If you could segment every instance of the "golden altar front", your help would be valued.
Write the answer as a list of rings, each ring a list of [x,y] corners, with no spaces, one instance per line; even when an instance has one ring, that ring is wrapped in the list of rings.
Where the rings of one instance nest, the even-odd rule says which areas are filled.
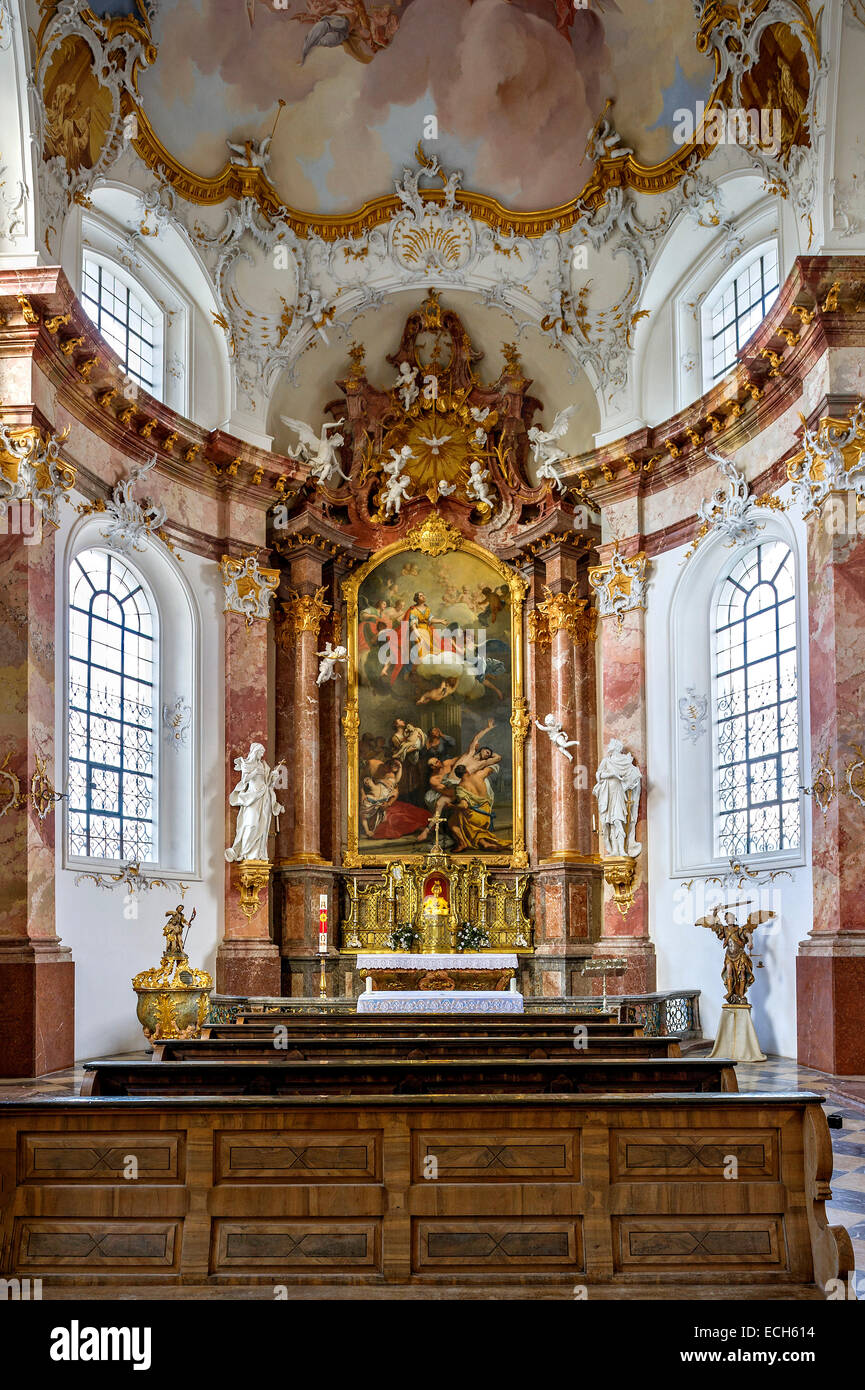
[[[480,859],[456,863],[444,852],[432,851],[421,863],[390,862],[378,880],[362,884],[353,876],[346,876],[348,911],[341,925],[341,949],[347,953],[391,953],[452,954],[461,949],[457,938],[461,928],[474,928],[483,936],[483,943],[469,948],[476,953],[532,953],[534,928],[524,906],[530,874],[494,875]]]

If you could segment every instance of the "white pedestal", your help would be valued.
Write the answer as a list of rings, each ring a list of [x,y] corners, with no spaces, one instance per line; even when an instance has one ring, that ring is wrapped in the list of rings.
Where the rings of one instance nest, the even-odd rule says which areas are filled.
[[[736,1005],[724,1003],[713,1049],[709,1055],[713,1058],[721,1058],[744,1062],[756,1062],[766,1060],[766,1056],[762,1053],[751,1017],[751,1006],[748,1004]]]

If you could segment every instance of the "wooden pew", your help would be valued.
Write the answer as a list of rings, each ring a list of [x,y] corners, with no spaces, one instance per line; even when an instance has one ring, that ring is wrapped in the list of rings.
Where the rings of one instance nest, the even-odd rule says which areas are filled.
[[[468,1021],[465,1016],[433,1019],[428,1014],[400,1019],[299,1017],[287,1014],[256,1015],[246,1023],[205,1025],[201,1036],[224,1038],[253,1034],[271,1035],[276,1027],[287,1030],[288,1036],[307,1037],[335,1036],[346,1037],[378,1037],[382,1038],[452,1036],[494,1036],[500,1034],[532,1036],[540,1034],[547,1036],[560,1035],[573,1038],[575,1027],[585,1027],[590,1035],[617,1037],[643,1036],[642,1026],[636,1023],[598,1022],[591,1015],[562,1017],[546,1015],[533,1017],[522,1015],[494,1019],[481,1016]]]
[[[657,1058],[640,1060],[571,1058],[563,1059],[486,1058],[480,1059],[408,1059],[371,1057],[305,1061],[185,1061],[161,1062],[97,1061],[85,1063],[84,1096],[274,1096],[305,1095],[486,1094],[626,1093],[736,1091],[735,1065],[722,1059]]]
[[[351,1057],[453,1058],[490,1056],[535,1058],[612,1057],[642,1058],[677,1057],[682,1055],[678,1041],[670,1038],[612,1037],[590,1034],[583,1037],[506,1035],[467,1038],[440,1035],[430,1038],[349,1038],[328,1036],[314,1038],[285,1036],[277,1032],[220,1038],[167,1040],[153,1044],[153,1060],[157,1062],[211,1060],[309,1060]]]
[[[397,1297],[401,1288],[449,1288],[507,1298],[522,1284],[555,1297],[573,1298],[580,1285],[590,1300],[639,1298],[811,1299],[824,1297],[828,1280],[844,1279],[854,1262],[848,1235],[825,1221],[833,1154],[819,1095],[701,1094],[685,1095],[389,1097],[104,1100],[60,1097],[0,1102],[0,1276],[41,1277],[49,1288],[80,1285],[114,1298],[124,1289],[143,1297],[155,1286],[243,1287],[270,1300],[275,1286],[374,1286]],[[738,1161],[738,1180],[728,1181],[730,1156]],[[130,1157],[137,1163],[136,1181],[128,1180]]]

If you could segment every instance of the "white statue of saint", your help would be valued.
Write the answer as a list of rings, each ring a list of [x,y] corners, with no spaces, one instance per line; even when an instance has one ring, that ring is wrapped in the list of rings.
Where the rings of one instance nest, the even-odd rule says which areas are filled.
[[[570,747],[579,746],[579,740],[569,740],[560,722],[550,713],[545,716],[543,722],[535,720],[536,727],[542,732],[547,734],[551,742],[569,761],[573,761],[573,755],[567,751]]]
[[[240,773],[240,780],[229,796],[229,805],[239,807],[234,844],[224,851],[226,862],[240,862],[250,860],[267,860],[268,838],[273,817],[278,818],[284,808],[277,800],[274,789],[284,764],[279,762],[272,770],[264,759],[264,747],[259,743],[252,743],[247,757],[239,756],[234,763],[234,769]]]
[[[642,847],[634,838],[641,790],[642,775],[630,752],[625,752],[621,740],[614,738],[609,742],[605,755],[599,764],[593,793],[597,800],[602,835],[607,855],[637,857]]]
[[[343,645],[339,645],[334,648],[328,640],[324,651],[316,653],[320,660],[319,671],[316,684],[320,686],[328,681],[335,679],[337,674],[336,670],[337,664],[346,660],[347,656],[347,648]]]

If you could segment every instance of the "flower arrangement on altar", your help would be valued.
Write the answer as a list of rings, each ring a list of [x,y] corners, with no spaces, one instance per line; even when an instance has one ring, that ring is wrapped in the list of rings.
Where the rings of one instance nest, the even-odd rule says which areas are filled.
[[[490,940],[488,932],[480,925],[467,922],[462,922],[457,929],[456,936],[456,947],[459,952],[471,952],[490,948]]]
[[[396,925],[393,929],[387,943],[389,949],[396,950],[412,951],[416,944],[420,939],[420,933],[410,922],[403,922]]]

